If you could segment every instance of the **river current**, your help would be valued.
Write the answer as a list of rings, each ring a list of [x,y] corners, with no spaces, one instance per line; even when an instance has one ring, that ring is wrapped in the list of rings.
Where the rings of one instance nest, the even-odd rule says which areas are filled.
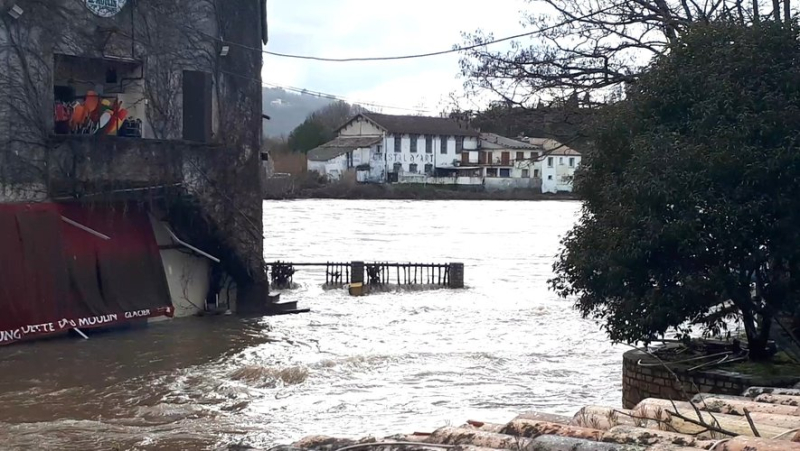
[[[520,412],[534,410],[571,415],[584,404],[621,405],[621,348],[612,346],[596,324],[581,318],[568,301],[558,299],[547,287],[560,239],[576,221],[580,205],[572,202],[438,201],[354,201],[304,200],[264,202],[265,258],[269,261],[378,261],[435,263],[464,262],[466,290],[395,291],[352,298],[343,290],[323,290],[324,269],[300,269],[294,278],[299,287],[283,294],[284,300],[297,300],[313,312],[301,315],[251,319],[215,317],[185,319],[151,325],[147,328],[94,335],[87,341],[63,338],[0,348],[0,449],[109,450],[229,449],[233,445],[267,448],[314,434],[355,437],[424,431],[470,419],[504,423]]]

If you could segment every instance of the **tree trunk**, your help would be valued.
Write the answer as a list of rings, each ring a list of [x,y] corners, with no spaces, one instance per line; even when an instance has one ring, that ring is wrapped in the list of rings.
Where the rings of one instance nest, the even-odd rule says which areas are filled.
[[[772,315],[762,313],[760,320],[760,326],[754,331],[756,336],[752,339],[748,336],[749,359],[753,361],[765,361],[770,360],[772,356],[768,349],[768,344],[772,322]]]
[[[758,0],[753,0],[752,4],[753,10],[753,22],[756,24],[760,22],[759,7],[759,5]]]
[[[791,22],[791,0],[784,0],[784,23],[788,26]]]
[[[773,6],[773,15],[774,19],[777,23],[781,21],[781,13],[780,0],[772,0]]]

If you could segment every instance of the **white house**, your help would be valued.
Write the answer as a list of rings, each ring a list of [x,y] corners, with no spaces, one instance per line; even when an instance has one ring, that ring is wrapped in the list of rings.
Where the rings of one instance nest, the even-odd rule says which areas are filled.
[[[478,158],[487,189],[531,188],[540,186],[541,182],[540,173],[540,156],[545,152],[542,146],[519,140],[515,140],[491,133],[482,133],[480,143],[480,154]]]
[[[579,165],[581,160],[580,153],[564,145],[560,145],[545,153],[541,161],[542,173],[542,193],[572,192],[573,188],[573,179],[575,172]]]
[[[461,165],[463,150],[478,150],[479,133],[465,123],[446,118],[421,116],[390,115],[371,113],[362,113],[351,119],[337,130],[337,138],[309,152],[307,169],[325,174],[332,178],[339,178],[342,172],[351,169],[357,170],[359,182],[396,182],[405,177],[423,177],[446,173],[455,173]]]
[[[327,176],[333,180],[339,180],[346,171],[369,165],[372,153],[376,148],[380,148],[382,138],[377,136],[341,136],[310,151],[307,155],[309,171],[314,171]]]

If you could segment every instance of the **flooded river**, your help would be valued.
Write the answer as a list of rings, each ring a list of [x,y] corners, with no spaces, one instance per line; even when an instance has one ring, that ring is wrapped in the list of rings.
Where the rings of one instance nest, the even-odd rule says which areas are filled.
[[[252,320],[224,317],[188,319],[153,325],[148,328],[93,336],[89,341],[62,339],[0,348],[0,449],[106,450],[228,449],[232,444],[266,448],[312,434],[359,436],[428,430],[469,419],[502,422],[527,409],[570,414],[586,403],[618,406],[621,401],[621,348],[611,346],[595,324],[580,319],[569,303],[556,298],[546,286],[561,237],[575,222],[580,205],[571,202],[423,201],[309,201],[265,202],[266,260],[321,261],[373,260],[465,263],[466,289],[383,293],[354,299],[341,290],[323,291],[324,271],[302,270],[294,276],[299,288],[282,295],[314,310],[309,314]]]

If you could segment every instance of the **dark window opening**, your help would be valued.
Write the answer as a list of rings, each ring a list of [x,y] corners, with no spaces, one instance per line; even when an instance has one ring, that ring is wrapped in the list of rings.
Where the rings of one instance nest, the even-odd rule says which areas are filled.
[[[347,168],[349,169],[353,168],[353,153],[351,152],[347,152],[346,154]]]
[[[523,169],[522,172],[522,178],[529,178],[529,170],[527,169]]]
[[[431,164],[425,164],[424,169],[425,174],[430,175],[432,175],[433,171],[433,165]]]
[[[400,173],[402,170],[402,164],[400,163],[394,163],[393,168],[393,172],[396,173]]]
[[[575,167],[575,158],[571,158],[573,157],[569,158],[569,166],[571,167]]]
[[[524,152],[516,152],[516,160],[518,161],[522,161],[525,159],[524,156]]]
[[[210,142],[212,134],[212,79],[211,74],[197,71],[183,71],[183,140],[198,142]]]
[[[394,152],[401,152],[401,141],[402,137],[399,135],[395,135],[394,138]]]
[[[417,173],[418,169],[418,165],[415,163],[411,163],[413,164],[409,164],[409,172],[412,173]]]
[[[414,134],[410,134],[410,151],[411,153],[415,153],[417,152],[417,148],[419,135]]]
[[[433,153],[433,136],[429,135],[426,135],[425,140],[426,144],[426,148],[425,149],[426,153]]]
[[[510,169],[508,168],[501,168],[499,172],[500,177],[505,178],[509,178],[510,176]]]
[[[440,154],[447,154],[448,148],[448,144],[449,136],[443,134],[440,138]]]
[[[538,169],[534,169],[534,178],[539,178],[539,171]]]
[[[553,180],[553,176],[552,175],[548,175],[548,180]]]
[[[464,141],[464,137],[458,136],[460,137],[456,137],[456,152],[460,152],[463,151]]]
[[[497,177],[497,168],[487,168],[486,173],[487,177]]]

